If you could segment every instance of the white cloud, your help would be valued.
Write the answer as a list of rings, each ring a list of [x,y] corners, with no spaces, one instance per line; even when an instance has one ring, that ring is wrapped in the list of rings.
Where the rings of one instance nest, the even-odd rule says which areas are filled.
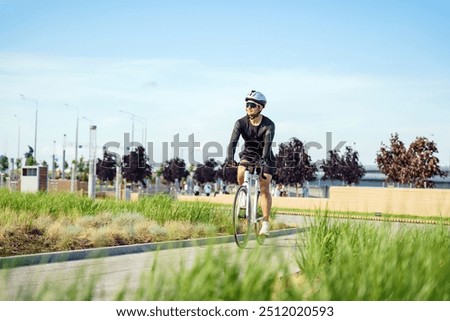
[[[148,60],[52,57],[10,54],[4,53],[0,55],[0,116],[6,121],[0,133],[7,141],[9,154],[17,143],[17,123],[12,117],[15,112],[21,117],[23,153],[27,144],[32,145],[34,138],[34,108],[31,103],[21,100],[18,94],[22,93],[39,100],[39,155],[49,161],[54,140],[61,144],[63,133],[67,134],[68,145],[74,141],[76,111],[65,107],[66,103],[79,107],[80,115],[88,118],[98,125],[98,144],[113,141],[123,142],[123,132],[131,132],[131,120],[118,109],[124,109],[147,120],[149,141],[155,141],[155,147],[160,149],[161,142],[170,141],[177,132],[185,140],[191,132],[202,144],[214,140],[226,146],[235,120],[244,115],[243,97],[251,89],[261,90],[268,98],[266,113],[277,125],[275,141],[279,143],[294,136],[306,141],[316,141],[325,146],[326,132],[333,132],[333,141],[355,143],[363,162],[372,164],[374,156],[381,140],[387,141],[393,131],[405,136],[405,142],[419,135],[434,135],[441,152],[450,153],[447,124],[450,115],[446,105],[450,95],[448,83],[440,79],[420,80],[357,74],[342,74],[304,69],[266,70],[225,70],[193,60]],[[85,144],[89,141],[87,120],[80,120],[80,143]],[[143,123],[135,122],[135,137],[142,137]],[[326,152],[321,150],[316,157],[323,158]],[[73,152],[68,151],[68,158],[73,157]]]

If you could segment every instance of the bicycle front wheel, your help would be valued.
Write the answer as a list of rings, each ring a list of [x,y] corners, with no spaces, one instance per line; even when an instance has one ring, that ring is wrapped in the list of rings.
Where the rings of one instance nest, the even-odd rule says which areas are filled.
[[[238,247],[243,248],[247,245],[249,239],[250,229],[250,216],[246,215],[247,197],[247,188],[244,186],[240,186],[235,196],[233,207],[233,227],[235,240]]]

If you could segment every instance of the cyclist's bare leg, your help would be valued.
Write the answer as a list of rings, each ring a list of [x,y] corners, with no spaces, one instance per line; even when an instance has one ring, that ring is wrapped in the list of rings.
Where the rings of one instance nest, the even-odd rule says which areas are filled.
[[[265,221],[269,221],[269,217],[272,204],[272,197],[270,191],[270,184],[272,177],[272,175],[268,174],[264,174],[266,178],[265,179],[261,177],[260,179],[261,203],[261,207],[263,215]]]
[[[240,165],[239,167],[238,165],[237,176],[237,180],[239,185],[242,185],[244,183],[245,167]]]

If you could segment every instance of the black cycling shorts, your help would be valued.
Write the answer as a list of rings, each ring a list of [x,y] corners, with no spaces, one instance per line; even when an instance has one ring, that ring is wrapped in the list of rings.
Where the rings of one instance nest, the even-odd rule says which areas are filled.
[[[273,161],[268,161],[264,166],[264,173],[270,174],[270,175],[274,176],[276,172],[276,163]],[[240,160],[241,163],[255,163],[254,159],[249,159],[245,157],[241,157]]]

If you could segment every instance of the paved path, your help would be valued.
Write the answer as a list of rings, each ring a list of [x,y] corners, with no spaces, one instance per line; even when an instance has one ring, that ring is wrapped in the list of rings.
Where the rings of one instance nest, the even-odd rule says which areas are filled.
[[[203,245],[130,254],[113,256],[101,258],[79,260],[36,265],[22,266],[7,270],[0,270],[4,274],[0,276],[0,300],[16,300],[23,291],[37,295],[45,285],[50,286],[54,284],[70,286],[76,284],[76,280],[80,280],[80,273],[83,273],[83,279],[96,278],[94,293],[94,300],[113,300],[119,291],[126,285],[128,289],[135,289],[139,284],[141,275],[145,272],[150,270],[156,259],[158,266],[176,267],[182,264],[186,267],[192,266],[198,256],[203,254],[207,251],[209,246]],[[284,259],[287,263],[290,274],[299,270],[295,260],[295,251],[297,242],[301,233],[279,236],[270,236],[262,247],[267,256],[261,257],[261,261],[271,265],[271,260],[277,260]],[[238,249],[234,242],[212,245],[218,254],[220,249],[231,257],[240,253],[249,253],[257,246],[256,241],[250,241],[245,250]],[[289,221],[300,228],[304,228],[306,223],[303,217],[292,218],[288,217],[283,220]]]

